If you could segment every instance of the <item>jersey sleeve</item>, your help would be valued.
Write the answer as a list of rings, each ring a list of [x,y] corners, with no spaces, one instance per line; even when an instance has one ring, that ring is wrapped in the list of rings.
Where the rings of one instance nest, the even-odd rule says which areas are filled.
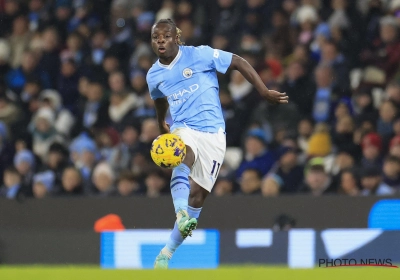
[[[202,60],[210,64],[211,67],[221,73],[225,74],[231,64],[233,55],[232,53],[217,49],[214,49],[208,46],[201,46],[200,48],[201,56]]]
[[[159,98],[163,98],[164,96],[162,92],[157,88],[157,84],[155,82],[151,81],[151,79],[148,74],[146,78],[148,86],[151,99],[154,100]]]

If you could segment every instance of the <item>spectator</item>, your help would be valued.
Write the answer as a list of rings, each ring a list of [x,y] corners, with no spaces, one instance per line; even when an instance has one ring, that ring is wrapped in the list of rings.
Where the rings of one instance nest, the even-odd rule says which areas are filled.
[[[353,157],[359,159],[361,152],[359,146],[354,143],[353,138],[353,133],[355,126],[353,120],[350,116],[344,116],[337,120],[337,122],[335,126],[335,130],[333,134],[333,142],[335,146],[338,150],[344,150],[350,152]]]
[[[58,77],[58,90],[62,98],[65,108],[69,110],[75,115],[77,111],[77,102],[79,98],[78,86],[80,74],[78,72],[77,66],[73,59],[67,59],[62,61],[61,67],[61,71]]]
[[[52,191],[54,191],[53,186],[54,188],[55,180],[55,176],[53,172],[51,171],[47,171],[45,172],[36,174],[33,178],[33,185],[32,189],[34,198],[43,198],[50,195]]]
[[[281,177],[274,173],[270,173],[262,182],[261,191],[262,195],[267,197],[279,195],[283,182]]]
[[[240,193],[247,195],[253,194],[252,195],[261,193],[261,173],[256,169],[248,168],[244,170],[240,180]]]
[[[286,92],[292,102],[297,105],[300,114],[305,117],[310,115],[312,111],[312,105],[314,101],[314,95],[311,93],[314,91],[313,86],[310,80],[304,65],[298,61],[292,61],[288,66],[285,75],[285,79],[282,85],[281,91]]]
[[[15,167],[21,176],[21,187],[27,194],[31,194],[32,181],[36,168],[36,160],[34,156],[29,150],[24,149],[19,151],[15,154],[13,162]]]
[[[385,139],[385,140],[391,136],[392,136],[393,132],[393,124],[392,124],[397,115],[397,109],[393,102],[389,101],[384,101],[380,107],[379,113],[379,117],[380,116],[377,122],[377,131],[381,137]]]
[[[0,162],[4,164],[0,164],[0,182],[3,182],[3,173],[5,168],[6,168],[5,164],[12,162],[12,161],[14,154],[14,148],[12,144],[11,144],[9,140],[8,131],[7,127],[4,122],[0,121]]]
[[[83,180],[79,170],[74,167],[68,167],[63,170],[61,185],[58,189],[59,189],[57,195],[62,196],[74,197],[75,196],[82,196],[84,191],[83,184]]]
[[[86,100],[83,104],[79,111],[77,118],[76,126],[73,129],[73,134],[75,135],[79,132],[83,130],[90,130],[95,127],[100,128],[106,127],[110,122],[108,114],[108,110],[109,102],[105,100],[104,95],[104,88],[100,83],[96,82],[92,82],[88,84],[86,92]]]
[[[55,114],[54,121],[54,127],[59,134],[68,137],[72,128],[75,123],[75,118],[73,114],[68,110],[63,107],[63,103],[60,95],[57,91],[53,90],[45,90],[40,93],[41,107],[44,108],[48,108],[52,110]]]
[[[35,115],[33,121],[31,130],[33,142],[33,152],[40,157],[43,162],[47,155],[50,146],[53,142],[57,141],[62,142],[63,138],[59,136],[54,126],[55,116],[54,112],[49,108],[41,108]]]
[[[296,20],[300,27],[300,32],[298,38],[298,42],[302,44],[309,44],[313,39],[313,31],[317,23],[318,19],[318,15],[316,10],[314,6],[308,5],[303,5],[297,10],[296,15]]]
[[[399,83],[396,81],[388,84],[386,88],[385,93],[387,99],[393,102],[393,103],[396,107],[397,111],[399,111],[400,109],[400,83]]]
[[[334,193],[336,192],[335,186],[330,175],[325,171],[325,166],[323,158],[315,157],[308,162],[305,171],[305,180],[304,184],[300,188],[300,192],[309,193],[314,196],[317,196]]]
[[[361,160],[361,164],[363,168],[372,167],[381,168],[382,164],[382,158],[380,154],[382,150],[382,142],[381,138],[378,134],[374,133],[370,133],[366,135],[365,135],[362,140],[362,152],[363,156]]]
[[[334,87],[338,90],[343,94],[349,93],[350,86],[349,73],[349,69],[344,56],[338,49],[334,42],[328,41],[323,43],[321,50],[321,59],[320,63],[325,65],[329,65],[333,68],[334,80],[333,78]]]
[[[334,176],[340,175],[341,172],[347,169],[351,169],[355,167],[356,160],[352,155],[352,151],[344,150],[338,150],[336,157],[334,159],[332,166],[327,166],[328,171],[330,171],[330,174]]]
[[[21,117],[21,113],[18,107],[10,101],[8,97],[2,92],[2,88],[1,81],[0,82],[0,121],[5,123],[8,127],[16,123]]]
[[[380,170],[374,167],[367,167],[369,168],[365,168],[362,172],[362,176],[361,181],[362,190],[361,194],[364,196],[372,195],[383,196],[393,195],[395,193],[394,189],[382,182],[382,178]]]
[[[307,155],[311,157],[324,157],[329,155],[332,151],[332,146],[331,137],[329,133],[329,130],[327,125],[323,123],[318,123],[315,127],[314,131],[310,138],[309,137]]]
[[[247,124],[247,118],[245,117],[247,114],[244,107],[240,104],[236,104],[230,95],[229,91],[222,89],[220,92],[220,98],[222,110],[225,122],[227,135],[226,136],[226,142],[227,147],[237,147],[241,146],[241,131],[237,127],[245,127]]]
[[[146,190],[146,196],[152,198],[158,197],[164,193],[168,193],[167,184],[168,184],[164,174],[161,169],[152,169],[154,170],[150,170],[146,176],[145,180]]]
[[[5,77],[8,72],[10,71],[11,67],[9,63],[10,59],[11,49],[9,44],[7,40],[3,39],[0,39],[0,77]],[[1,34],[1,30],[0,32]]]
[[[396,135],[390,142],[389,151],[389,155],[391,156],[395,156],[399,158],[400,158],[400,135]]]
[[[274,181],[279,184],[279,193],[294,193],[298,192],[300,185],[303,180],[304,172],[302,166],[298,164],[298,156],[296,148],[286,147],[282,147],[280,154],[280,158],[278,161],[276,170],[271,171],[277,176],[273,177]],[[277,178],[279,176],[280,180]]]
[[[117,183],[117,195],[120,196],[124,196],[124,197],[136,195],[141,193],[141,191],[139,181],[132,173],[128,171],[129,172],[122,172],[119,177]]]
[[[338,192],[340,194],[344,194],[350,196],[358,196],[360,193],[359,179],[357,177],[356,172],[351,169],[344,169],[340,174],[340,184]]]
[[[11,34],[14,19],[20,15],[22,11],[22,4],[20,1],[16,0],[9,0],[4,2],[4,9],[0,15],[0,22],[2,22],[2,27],[0,31],[0,37],[10,36],[9,35]]]
[[[59,50],[60,40],[57,29],[53,27],[48,27],[43,31],[41,39],[43,47],[42,53],[39,64],[41,69],[48,73],[50,78],[51,83],[51,88],[56,88],[57,77],[60,67],[60,63]]]
[[[213,194],[218,197],[232,195],[235,191],[235,184],[233,178],[230,177],[232,176],[223,176],[219,175],[217,180],[213,189]],[[221,175],[221,170],[220,173]]]
[[[313,117],[316,122],[326,122],[330,120],[332,109],[333,102],[332,102],[335,98],[336,93],[334,92],[333,85],[333,69],[329,66],[325,65],[321,65],[316,68],[315,73],[315,79],[317,88],[315,93],[313,109],[312,113]]]
[[[109,116],[112,122],[113,127],[120,131],[130,120],[133,114],[135,109],[141,105],[141,101],[136,94],[128,92],[126,88],[124,76],[122,72],[115,72],[110,75],[109,80],[110,87],[112,92],[110,99],[110,105],[108,111]]]
[[[240,165],[237,171],[237,178],[241,178],[243,172],[248,169],[255,169],[260,172],[260,176],[265,176],[271,168],[275,162],[276,158],[275,154],[267,149],[267,143],[266,136],[264,131],[260,129],[253,129],[248,132],[245,141],[245,154],[244,159]]]
[[[361,87],[360,89],[356,90],[353,94],[353,101],[356,117],[356,121],[357,125],[360,125],[363,121],[367,120],[371,120],[375,121],[379,118],[378,112],[374,106],[371,91],[371,89],[366,87]]]
[[[27,17],[20,15],[13,20],[12,29],[12,33],[9,39],[11,50],[11,64],[12,68],[18,68],[21,64],[24,59],[23,54],[27,49],[28,43],[32,36],[29,30]]]
[[[250,109],[256,106],[260,100],[259,94],[255,90],[251,84],[237,71],[232,71],[231,76],[231,81],[228,86],[232,98],[236,104],[243,107],[246,111],[250,111]]]
[[[361,52],[361,60],[369,66],[376,68],[376,77],[378,73],[382,78],[378,80],[372,77],[366,82],[373,82],[382,84],[387,81],[390,81],[397,69],[399,65],[400,44],[398,31],[399,25],[395,17],[391,16],[385,16],[380,19],[380,39],[373,41],[373,45]],[[384,53],[384,55],[379,55],[379,53]]]
[[[400,190],[400,160],[398,157],[394,156],[389,156],[385,158],[383,165],[383,183],[384,183],[390,187],[394,188],[392,189]]]
[[[10,71],[5,78],[7,84],[9,88],[17,94],[19,94],[23,88],[28,78],[33,78],[39,80],[43,88],[50,88],[51,86],[50,78],[47,72],[41,71],[38,68],[38,59],[36,54],[30,51],[24,51],[22,57],[21,66]]]
[[[304,154],[308,149],[308,143],[314,129],[314,124],[311,118],[304,118],[299,121],[297,131],[298,136],[297,139],[297,144]]]
[[[46,171],[51,171],[54,175],[55,176],[54,181],[54,185],[61,185],[62,176],[63,170],[67,167],[69,154],[67,149],[62,144],[55,142],[50,145],[47,156],[42,169]]]
[[[0,188],[0,197],[4,197],[8,199],[16,199],[22,195],[21,175],[19,173],[16,168],[12,167],[9,167],[4,170],[3,179],[4,177],[4,184],[5,185]]]
[[[114,147],[111,153],[109,162],[115,171],[125,170],[129,168],[130,163],[132,159],[132,155],[143,148],[139,140],[139,132],[137,128],[132,125],[127,125],[123,131],[121,137],[122,135],[121,142],[115,147]]]
[[[67,29],[69,20],[72,14],[72,0],[56,0],[55,3],[55,10],[54,17],[55,15],[54,24],[55,26],[62,42],[64,42],[67,36]]]
[[[105,162],[100,162],[102,163],[97,164],[95,168],[93,170],[92,178],[92,182],[96,192],[99,196],[109,196],[113,190],[114,188],[114,184],[115,176],[114,172],[109,164]]]

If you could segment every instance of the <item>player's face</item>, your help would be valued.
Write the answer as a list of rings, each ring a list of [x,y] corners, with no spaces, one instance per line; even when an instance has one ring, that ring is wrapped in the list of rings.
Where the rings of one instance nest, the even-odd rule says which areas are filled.
[[[176,42],[177,38],[176,31],[170,24],[160,23],[153,27],[151,36],[152,40],[152,48],[155,53],[159,58],[164,59],[172,58],[173,59],[176,55],[178,51],[178,46]]]

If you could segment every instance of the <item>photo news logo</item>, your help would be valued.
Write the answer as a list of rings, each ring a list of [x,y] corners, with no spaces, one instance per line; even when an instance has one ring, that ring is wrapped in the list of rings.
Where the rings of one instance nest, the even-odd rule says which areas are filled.
[[[376,267],[400,268],[398,266],[394,265],[393,266],[392,259],[382,259],[370,258],[366,258],[364,259],[319,259],[318,262],[318,267],[330,268],[335,267],[359,267],[363,266]]]

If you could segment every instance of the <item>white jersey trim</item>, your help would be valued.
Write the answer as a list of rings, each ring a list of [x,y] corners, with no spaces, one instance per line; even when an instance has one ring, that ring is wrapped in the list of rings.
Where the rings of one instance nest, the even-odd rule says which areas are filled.
[[[165,68],[169,70],[171,70],[178,61],[182,54],[182,52],[180,48],[178,52],[178,53],[174,59],[169,65],[165,65],[160,62],[159,60],[157,61],[159,66],[163,68]]]

